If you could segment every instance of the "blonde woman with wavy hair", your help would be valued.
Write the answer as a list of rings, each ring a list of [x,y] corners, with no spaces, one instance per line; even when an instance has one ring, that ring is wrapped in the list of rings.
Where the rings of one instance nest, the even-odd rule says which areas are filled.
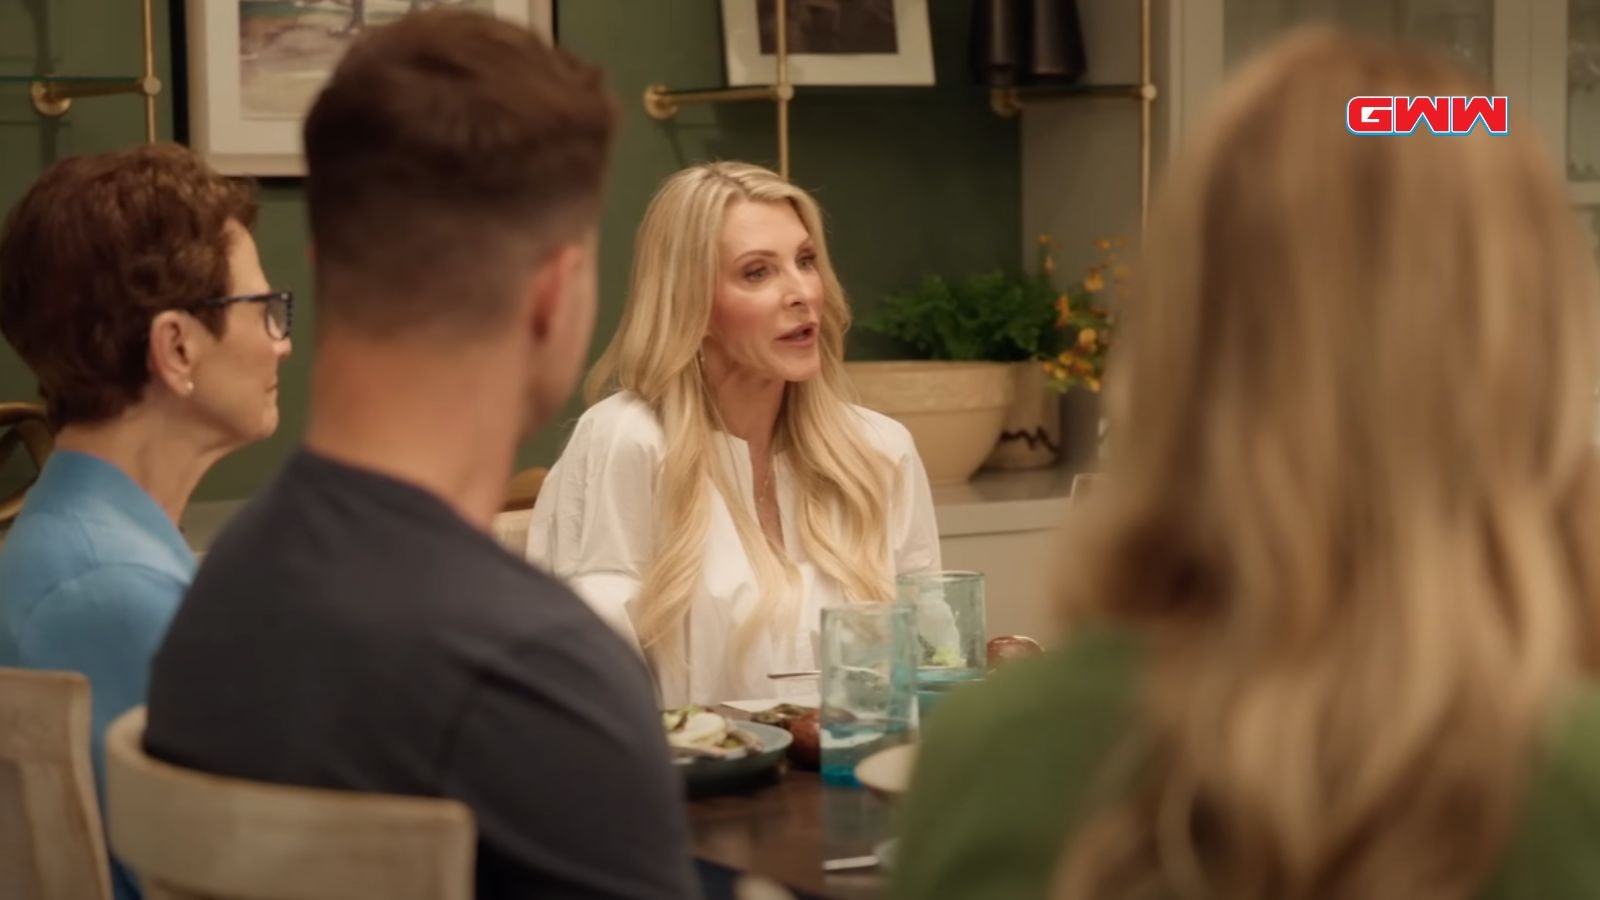
[[[1070,529],[1067,605],[1076,629],[1069,645],[950,700],[928,736],[906,812],[898,896],[960,898],[1347,900],[1600,897],[1600,704],[1592,679],[1600,585],[1600,494],[1592,443],[1600,284],[1546,149],[1513,111],[1511,135],[1363,137],[1347,133],[1343,116],[1352,95],[1487,95],[1488,89],[1434,56],[1320,29],[1294,35],[1239,72],[1169,178],[1112,374],[1110,479]]]
[[[721,161],[692,167],[667,178],[648,208],[637,234],[631,292],[618,329],[587,382],[589,408],[543,485],[530,528],[528,556],[571,582],[596,610],[642,651],[656,678],[664,706],[769,696],[779,691],[767,674],[814,668],[813,638],[825,602],[889,602],[896,574],[938,569],[939,545],[927,478],[908,431],[891,419],[852,404],[842,361],[850,310],[828,258],[819,207],[807,193],[764,167]]]

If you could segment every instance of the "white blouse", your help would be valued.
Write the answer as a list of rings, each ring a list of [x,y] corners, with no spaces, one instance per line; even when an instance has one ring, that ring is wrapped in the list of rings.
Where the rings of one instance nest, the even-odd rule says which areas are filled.
[[[666,437],[652,410],[633,394],[621,391],[593,406],[579,420],[569,443],[542,485],[530,524],[527,557],[567,581],[606,621],[638,647],[637,637],[629,614],[652,558],[656,477],[663,461]],[[815,683],[774,682],[768,673],[816,669],[818,663],[814,643],[822,606],[845,600],[840,586],[809,562],[798,538],[792,475],[780,456],[773,467],[785,547],[800,576],[802,608],[791,634],[773,628],[764,640],[758,638],[739,668],[723,665],[734,635],[756,605],[759,589],[755,571],[741,545],[730,510],[719,492],[711,489],[709,522],[700,583],[686,621],[687,670],[669,675],[655,671],[662,707],[815,692]],[[909,431],[891,418],[854,406],[866,438],[893,462],[896,474],[888,512],[887,548],[897,575],[935,571],[941,566],[937,527],[928,480]],[[755,516],[753,479],[747,443],[735,436],[719,433],[733,466],[748,513]]]

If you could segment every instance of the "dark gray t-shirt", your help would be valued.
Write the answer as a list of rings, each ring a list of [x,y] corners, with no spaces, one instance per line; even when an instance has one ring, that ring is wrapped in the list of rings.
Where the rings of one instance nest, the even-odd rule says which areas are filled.
[[[301,450],[258,499],[241,512],[209,552],[153,664],[146,748],[155,756],[199,770],[274,783],[457,798],[472,808],[479,833],[478,898],[586,897],[676,898],[695,894],[680,786],[669,760],[646,668],[636,654],[568,589],[506,552],[429,492]]]

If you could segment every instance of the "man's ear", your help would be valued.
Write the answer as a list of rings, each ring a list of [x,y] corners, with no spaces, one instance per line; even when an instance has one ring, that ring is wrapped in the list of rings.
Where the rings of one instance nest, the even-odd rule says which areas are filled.
[[[186,396],[194,391],[193,373],[198,349],[193,331],[200,324],[187,314],[168,309],[156,315],[150,324],[148,363],[153,380],[163,383],[177,396]]]
[[[527,302],[527,321],[533,338],[542,344],[556,329],[556,323],[567,312],[563,308],[568,301],[572,283],[579,275],[582,264],[583,247],[574,243],[563,243],[549,255],[528,283]]]

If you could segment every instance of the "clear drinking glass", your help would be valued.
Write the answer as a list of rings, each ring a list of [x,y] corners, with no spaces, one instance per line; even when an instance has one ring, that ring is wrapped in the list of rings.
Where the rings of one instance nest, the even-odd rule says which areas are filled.
[[[941,571],[901,576],[897,581],[897,597],[899,604],[914,610],[917,640],[917,681],[921,713],[925,716],[940,696],[963,685],[983,679],[987,664],[984,574],[972,571]]]
[[[861,602],[826,606],[821,613],[821,776],[826,785],[857,786],[854,769],[861,760],[875,752],[912,740],[918,722],[915,691],[916,645],[912,608],[902,604]]]

